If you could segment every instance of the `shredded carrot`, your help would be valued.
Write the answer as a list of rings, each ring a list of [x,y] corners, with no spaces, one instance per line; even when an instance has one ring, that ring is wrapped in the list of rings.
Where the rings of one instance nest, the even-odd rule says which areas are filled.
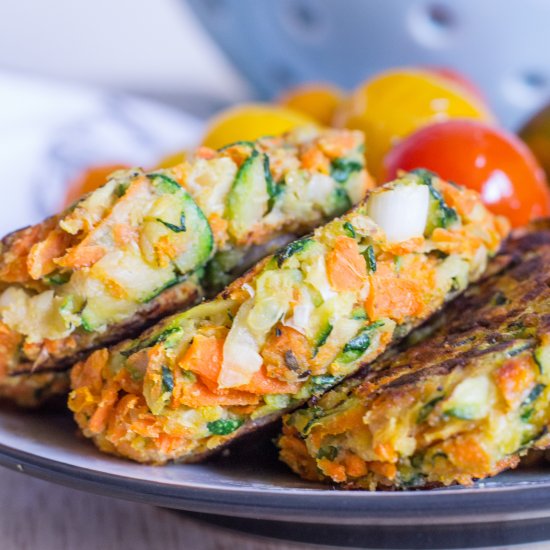
[[[22,336],[16,332],[11,330],[8,326],[1,322],[0,323],[0,377],[7,375],[9,364],[9,358],[15,354],[22,340]]]
[[[228,231],[227,233],[228,224],[227,220],[218,214],[214,213],[209,216],[208,221],[214,236],[215,241],[219,247],[223,247],[226,243],[228,238]]]
[[[446,454],[451,462],[456,468],[465,472],[472,477],[484,477],[491,466],[491,457],[481,446],[474,435],[460,435],[442,443],[442,451]]]
[[[215,150],[209,147],[204,146],[200,146],[196,151],[196,157],[199,158],[207,160],[211,159],[216,157],[217,153]]]
[[[237,390],[249,392],[256,395],[283,394],[292,394],[297,392],[300,386],[300,383],[291,383],[267,376],[265,365],[259,371],[255,373],[249,383],[243,386],[239,386]]]
[[[77,349],[77,342],[73,335],[68,337],[55,340],[45,339],[43,343],[44,348],[50,355],[54,355],[63,352],[67,352]]]
[[[461,187],[460,188],[443,180],[439,180],[439,187],[446,203],[457,211],[461,217],[469,217],[476,206],[480,204],[479,196],[475,191]]]
[[[523,401],[530,389],[534,386],[535,380],[535,365],[530,357],[517,357],[506,361],[498,370],[495,374],[496,383],[506,402],[510,408],[515,408]]]
[[[34,245],[45,239],[50,232],[54,229],[58,221],[58,218],[50,218],[41,224],[29,227],[17,232],[15,240],[10,240],[6,246],[0,260],[0,280],[6,283],[25,283],[31,280],[27,267],[27,259],[30,252]]]
[[[449,254],[460,254],[472,258],[478,250],[483,244],[482,238],[474,235],[465,228],[459,228],[451,231],[443,228],[435,228],[432,234],[431,239],[440,251]]]
[[[119,198],[112,208],[110,213],[101,220],[83,239],[79,244],[67,251],[67,254],[55,260],[56,265],[70,269],[80,269],[85,267],[89,267],[101,259],[106,253],[106,248],[96,243],[98,237],[105,229],[115,225],[113,221],[118,219],[120,210],[124,212],[128,204],[132,203],[137,195],[150,185],[146,177],[142,177],[134,180],[130,185],[123,196]]]
[[[355,454],[350,453],[346,455],[344,460],[346,471],[348,476],[356,478],[361,477],[367,474],[368,470],[366,462],[362,458]]]
[[[261,353],[264,361],[265,369],[266,374],[272,378],[285,380],[291,373],[292,379],[296,378],[298,373],[292,374],[292,369],[289,369],[288,362],[292,361],[292,366],[300,371],[306,371],[308,367],[308,362],[312,354],[311,346],[306,337],[291,327],[281,326],[277,326],[277,329],[269,335],[264,345]]]
[[[88,426],[91,433],[96,434],[103,432],[105,429],[109,418],[118,398],[118,387],[113,384],[107,384],[103,390],[97,408],[91,417]]]
[[[333,159],[344,156],[357,147],[358,143],[358,136],[352,132],[339,132],[326,135],[319,139],[319,145],[322,150],[328,157]]]
[[[65,252],[67,248],[74,239],[74,237],[63,231],[59,228],[55,228],[45,239],[35,244],[30,251],[27,260],[27,268],[29,274],[35,281],[50,273],[56,269],[55,259],[61,257]]]
[[[338,464],[327,459],[321,459],[317,461],[318,466],[323,473],[329,477],[334,481],[338,483],[343,483],[346,479],[346,471],[344,465]]]
[[[409,317],[418,317],[423,313],[427,305],[427,296],[433,291],[435,272],[432,264],[423,256],[419,255],[414,258],[411,263],[397,272],[393,261],[386,261],[378,262],[376,272],[370,274],[370,291],[365,303],[365,308],[371,321],[375,321],[381,318],[388,317],[400,323]]]
[[[295,431],[290,429],[286,426],[283,426],[283,434],[279,440],[280,450],[280,458],[287,463],[298,473],[304,478],[309,480],[316,481],[320,480],[320,476],[317,467],[315,459],[308,453],[306,445],[297,435]]]
[[[351,407],[345,411],[331,417],[326,417],[321,425],[313,426],[310,437],[311,443],[317,448],[321,448],[323,439],[328,435],[337,435],[349,431],[353,431],[363,425],[363,417],[365,412],[362,407]]]
[[[330,170],[330,160],[325,156],[321,150],[314,146],[310,146],[302,152],[300,158],[303,169],[317,171],[324,174],[329,174]]]
[[[192,342],[178,363],[181,368],[192,372],[198,375],[204,383],[213,383],[217,388],[217,381],[223,361],[223,353],[224,339],[216,336],[206,336],[198,332],[194,337]]]
[[[387,443],[378,443],[374,445],[374,453],[379,457],[381,461],[392,462],[397,459],[397,454],[394,448],[391,444],[386,442]]]
[[[414,237],[405,241],[393,243],[389,241],[383,245],[383,250],[397,256],[403,255],[409,253],[422,251],[425,240],[423,236]]]
[[[86,246],[78,245],[78,246],[68,249],[66,255],[61,258],[56,259],[55,262],[58,266],[70,269],[80,269],[92,266],[94,264],[100,260],[107,252],[105,247],[98,245],[92,245]]]
[[[118,247],[122,248],[127,245],[133,242],[137,239],[137,231],[128,224],[117,224],[113,226],[113,237],[115,242]]]
[[[236,406],[257,404],[259,401],[259,397],[250,393],[230,389],[224,390],[211,391],[206,385],[199,382],[191,384],[187,381],[180,383],[176,383],[173,393],[173,404],[177,406],[181,404],[193,408],[218,405],[223,406]]]
[[[394,480],[397,474],[397,469],[396,465],[388,462],[373,461],[368,463],[368,469],[377,474],[390,480]]]
[[[104,348],[93,352],[87,360],[76,364],[71,370],[71,383],[73,388],[80,388],[84,386],[88,387],[95,394],[99,394],[103,386],[103,372],[108,363],[109,357],[108,349]]]
[[[345,236],[339,236],[335,241],[334,245],[326,257],[326,262],[327,274],[331,285],[336,291],[359,290],[363,285],[367,279],[367,270],[365,258],[360,254],[357,242],[353,238]]]

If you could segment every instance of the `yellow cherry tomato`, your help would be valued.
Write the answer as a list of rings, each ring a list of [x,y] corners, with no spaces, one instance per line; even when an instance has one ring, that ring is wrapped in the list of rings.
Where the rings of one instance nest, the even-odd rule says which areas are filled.
[[[316,125],[315,120],[304,114],[282,106],[259,103],[255,104],[245,104],[230,108],[215,116],[209,123],[202,141],[203,146],[218,149],[230,143],[238,141],[252,141],[266,135],[278,135],[300,126]]]
[[[282,105],[308,115],[322,125],[331,126],[337,109],[341,104],[344,99],[344,93],[340,89],[333,85],[324,83],[308,83],[296,87],[287,91],[279,98],[278,103]]]
[[[168,155],[164,157],[160,160],[156,166],[156,168],[160,168],[167,169],[177,165],[183,163],[187,155],[187,151],[183,150]]]
[[[365,131],[366,154],[369,171],[376,177],[380,177],[383,158],[392,146],[417,129],[431,123],[454,118],[463,118],[474,119],[486,122],[493,122],[494,118],[485,105],[465,87],[449,78],[428,69],[396,69],[378,75],[358,87],[344,103],[336,116],[336,125]]]

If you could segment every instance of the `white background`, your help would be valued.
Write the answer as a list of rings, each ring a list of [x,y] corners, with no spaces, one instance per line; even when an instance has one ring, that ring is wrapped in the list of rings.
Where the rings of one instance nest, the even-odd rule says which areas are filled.
[[[211,98],[220,104],[246,98],[247,87],[236,71],[232,69],[196,20],[184,0],[0,0],[0,69],[13,69],[34,74],[47,75],[141,93],[181,105],[192,103],[194,98]]]

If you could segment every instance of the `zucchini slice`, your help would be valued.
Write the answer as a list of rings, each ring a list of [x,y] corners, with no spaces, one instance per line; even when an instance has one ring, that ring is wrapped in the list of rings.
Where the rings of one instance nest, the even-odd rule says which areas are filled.
[[[207,219],[202,211],[189,194],[180,186],[176,182],[173,186],[163,178],[156,176],[159,183],[156,189],[162,193],[148,213],[148,220],[144,225],[140,240],[142,250],[149,263],[162,265],[163,259],[158,257],[158,250],[177,251],[177,256],[169,258],[177,269],[177,275],[184,275],[204,265],[211,257],[214,246],[213,234]],[[158,243],[164,243],[159,248]]]
[[[251,231],[267,212],[270,198],[263,157],[255,149],[248,158],[241,166],[238,171],[227,199],[227,217],[229,224],[229,230],[232,236],[238,241],[246,240]]]

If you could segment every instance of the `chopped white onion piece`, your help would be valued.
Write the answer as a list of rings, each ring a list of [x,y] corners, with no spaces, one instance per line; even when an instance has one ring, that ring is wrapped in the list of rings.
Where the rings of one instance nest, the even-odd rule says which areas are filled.
[[[305,280],[316,289],[319,291],[324,301],[327,301],[339,294],[333,290],[329,283],[326,268],[325,258],[324,255],[319,255],[313,260],[311,264],[305,267],[306,272],[306,276]]]
[[[300,302],[294,306],[292,317],[284,321],[283,320],[283,325],[290,327],[305,335],[311,322],[311,317],[314,307],[311,297],[308,291],[304,289],[301,293]]]
[[[223,347],[223,360],[218,379],[218,384],[220,388],[228,388],[237,387],[249,383],[255,373],[259,371],[262,365],[262,358],[259,353],[259,347],[253,336],[246,325],[246,319],[252,307],[252,299],[242,305],[236,315]]]
[[[384,231],[389,242],[399,242],[423,235],[427,221],[429,205],[429,188],[425,185],[411,185],[398,185],[394,188],[386,191],[373,194],[368,201],[367,208],[367,213]]]

